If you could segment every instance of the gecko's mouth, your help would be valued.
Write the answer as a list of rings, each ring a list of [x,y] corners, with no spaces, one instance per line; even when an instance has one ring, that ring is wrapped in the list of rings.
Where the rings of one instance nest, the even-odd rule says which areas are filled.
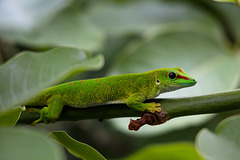
[[[180,83],[180,85],[182,85],[186,87],[188,87],[196,85],[197,81],[195,79],[191,79],[193,80],[188,81],[185,83]]]
[[[196,85],[197,81],[194,79],[190,79],[192,80],[188,80],[184,82],[175,82],[173,85],[179,86],[180,88],[185,87],[190,87]]]

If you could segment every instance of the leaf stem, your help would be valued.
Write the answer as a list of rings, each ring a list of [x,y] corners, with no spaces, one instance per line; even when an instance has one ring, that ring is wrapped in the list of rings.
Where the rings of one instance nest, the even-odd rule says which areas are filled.
[[[217,113],[227,111],[240,109],[240,89],[231,91],[213,94],[194,97],[183,98],[169,99],[152,99],[145,102],[157,102],[162,104],[161,107],[166,111],[167,111],[171,118],[183,116],[192,115],[212,113]],[[91,119],[106,119],[124,117],[140,117],[142,113],[131,109],[126,106],[126,104],[108,104],[110,105],[105,105],[86,108],[82,108],[64,107],[61,115],[58,121],[73,121]],[[19,123],[30,123],[37,119],[39,115],[30,113],[27,111],[25,111],[20,118]]]

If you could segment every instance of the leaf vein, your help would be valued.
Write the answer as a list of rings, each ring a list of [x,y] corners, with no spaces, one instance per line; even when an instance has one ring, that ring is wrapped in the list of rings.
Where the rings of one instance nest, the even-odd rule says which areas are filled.
[[[43,75],[46,62],[46,60],[47,56],[44,56],[43,61],[44,62],[40,64],[42,64],[39,71],[40,72],[39,75],[39,80],[38,80],[40,85],[42,85],[44,81],[43,79]]]
[[[32,57],[29,58],[31,58],[28,62],[28,63],[24,76],[25,74],[24,79],[25,79],[24,82],[23,86],[23,90],[25,94],[28,92],[28,84],[27,86],[29,77],[27,76],[29,76],[30,68],[31,65],[33,60],[32,61]]]
[[[16,99],[16,96],[14,88],[14,73],[15,67],[12,67],[10,70],[10,74],[8,75],[10,75],[9,79],[10,77],[9,81],[10,83],[9,84],[10,86],[9,87],[12,95],[11,95],[13,98],[13,100]]]

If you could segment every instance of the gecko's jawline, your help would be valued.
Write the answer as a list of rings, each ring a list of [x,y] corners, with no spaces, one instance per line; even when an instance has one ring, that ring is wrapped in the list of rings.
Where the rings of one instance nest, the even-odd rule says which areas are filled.
[[[186,87],[188,87],[196,85],[197,82],[195,81],[190,82],[192,83],[177,83],[180,85]]]

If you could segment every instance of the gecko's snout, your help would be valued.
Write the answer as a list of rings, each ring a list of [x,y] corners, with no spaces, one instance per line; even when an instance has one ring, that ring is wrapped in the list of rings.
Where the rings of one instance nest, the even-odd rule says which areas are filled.
[[[192,79],[192,85],[195,85],[197,82],[195,79]]]

